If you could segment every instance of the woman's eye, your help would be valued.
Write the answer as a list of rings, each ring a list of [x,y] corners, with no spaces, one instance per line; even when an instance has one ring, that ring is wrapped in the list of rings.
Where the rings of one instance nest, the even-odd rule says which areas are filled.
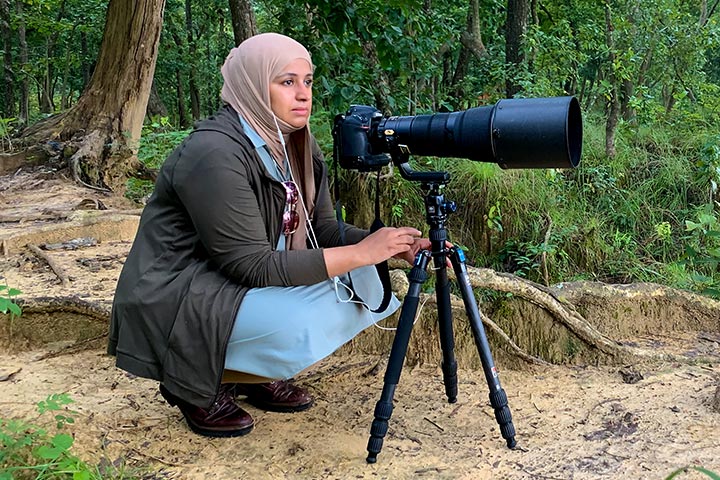
[[[309,87],[312,86],[313,82],[313,80],[311,79],[306,79],[305,81],[305,85]]]
[[[293,84],[293,80],[292,79],[288,79],[284,81],[283,80],[283,85],[290,86],[294,85]]]

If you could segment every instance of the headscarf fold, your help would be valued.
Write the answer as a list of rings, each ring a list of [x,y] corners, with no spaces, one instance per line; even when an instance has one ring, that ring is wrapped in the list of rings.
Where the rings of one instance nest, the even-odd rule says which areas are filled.
[[[272,111],[270,99],[270,83],[291,62],[298,59],[305,59],[313,69],[313,65],[309,53],[300,43],[286,36],[274,33],[265,33],[251,37],[230,51],[221,69],[224,82],[220,97],[245,119],[266,143],[280,170],[284,172],[285,160],[285,151],[281,142],[281,134],[286,140],[286,148],[291,170],[300,190],[304,205],[299,205],[297,210],[300,217],[298,229],[287,244],[290,249],[306,249],[307,219],[313,214],[315,191],[310,128],[306,126],[299,129],[276,117]]]

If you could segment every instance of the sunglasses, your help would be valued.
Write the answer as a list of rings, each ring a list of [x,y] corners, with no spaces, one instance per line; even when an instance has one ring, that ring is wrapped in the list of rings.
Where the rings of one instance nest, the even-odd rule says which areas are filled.
[[[299,194],[297,185],[291,181],[282,182],[283,187],[284,186],[286,194],[286,204],[283,216],[283,233],[287,236],[295,233],[299,225],[300,218],[297,209]]]

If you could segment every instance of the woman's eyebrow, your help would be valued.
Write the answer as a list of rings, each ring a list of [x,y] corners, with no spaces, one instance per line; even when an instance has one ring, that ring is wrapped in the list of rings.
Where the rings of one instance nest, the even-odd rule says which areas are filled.
[[[285,72],[278,74],[279,75],[275,78],[286,77],[296,77],[300,76],[299,74],[292,72]],[[304,76],[308,77],[312,77],[313,75],[313,73],[309,73]]]

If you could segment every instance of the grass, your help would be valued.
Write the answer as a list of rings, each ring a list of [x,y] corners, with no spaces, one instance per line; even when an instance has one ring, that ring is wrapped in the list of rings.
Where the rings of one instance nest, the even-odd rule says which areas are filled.
[[[66,393],[48,395],[46,399],[37,403],[38,418],[32,422],[21,419],[0,418],[0,480],[58,480],[62,479],[83,480],[130,480],[143,478],[141,470],[126,466],[123,461],[113,463],[106,461],[99,465],[92,465],[86,462],[73,453],[74,438],[69,429],[75,422],[78,413],[68,407],[74,402]]]
[[[648,281],[696,291],[720,298],[720,234],[717,187],[720,182],[720,135],[695,132],[692,127],[660,122],[647,128],[623,123],[618,130],[615,158],[608,158],[604,151],[605,132],[602,119],[589,115],[585,118],[583,156],[580,167],[571,170],[533,169],[501,170],[496,164],[458,159],[411,158],[414,169],[446,170],[451,174],[451,180],[444,190],[445,198],[457,202],[459,210],[446,222],[451,240],[465,247],[470,263],[525,276],[536,281],[553,283],[578,279],[589,279],[617,283]],[[396,173],[381,184],[381,216],[387,225],[411,225],[427,232],[422,194],[418,184],[405,181]],[[366,228],[374,218],[375,176],[340,169],[339,180],[348,220]],[[141,160],[157,167],[187,133],[174,131],[158,119],[147,126],[140,149]],[[325,152],[330,155],[332,144],[328,115],[316,115],[312,128]],[[131,194],[138,198],[148,195],[152,188],[148,183],[130,187]]]

